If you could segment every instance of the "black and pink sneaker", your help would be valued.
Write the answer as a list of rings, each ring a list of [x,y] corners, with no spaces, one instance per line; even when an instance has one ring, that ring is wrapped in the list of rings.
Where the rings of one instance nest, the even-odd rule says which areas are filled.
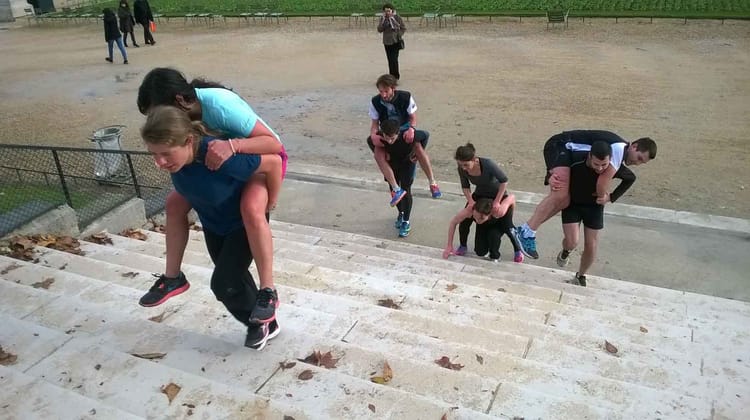
[[[149,291],[140,299],[139,303],[141,306],[148,307],[156,306],[161,304],[170,298],[178,295],[188,290],[190,285],[181,271],[177,278],[170,278],[162,274],[157,277],[159,277]]]
[[[269,288],[263,288],[258,293],[258,294],[255,306],[252,311],[250,316],[249,323],[254,324],[268,323],[269,322],[275,320],[275,311],[279,304],[278,298],[276,290]]]

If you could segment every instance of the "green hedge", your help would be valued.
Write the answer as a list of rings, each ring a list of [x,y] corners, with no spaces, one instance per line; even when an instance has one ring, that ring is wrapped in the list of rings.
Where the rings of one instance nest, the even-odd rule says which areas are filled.
[[[750,0],[579,0],[553,1],[531,0],[405,0],[392,2],[402,15],[420,15],[425,12],[438,10],[444,13],[453,13],[473,15],[531,15],[540,14],[560,3],[577,16],[645,16],[750,18]],[[151,7],[156,12],[168,15],[179,15],[187,13],[219,13],[227,15],[236,15],[247,12],[272,11],[282,12],[288,15],[347,15],[353,12],[370,13],[379,11],[385,1],[361,0],[275,0],[150,0]],[[100,12],[100,10],[81,10],[81,12]],[[105,7],[108,3],[100,3],[97,8]],[[116,7],[117,2],[112,1],[112,7]]]

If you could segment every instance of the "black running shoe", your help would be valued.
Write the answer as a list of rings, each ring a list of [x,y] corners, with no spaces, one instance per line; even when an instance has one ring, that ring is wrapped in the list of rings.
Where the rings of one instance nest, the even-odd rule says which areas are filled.
[[[276,290],[269,288],[263,288],[258,293],[256,303],[251,313],[249,321],[252,324],[266,323],[275,320],[275,311],[279,304]]]
[[[577,272],[576,274],[576,280],[580,286],[586,287],[587,284],[585,275],[579,275]]]
[[[248,328],[245,342],[245,346],[260,351],[265,347],[268,341],[276,337],[280,332],[280,328],[276,320],[266,323],[258,325],[250,325]]]
[[[172,297],[180,294],[188,290],[190,285],[181,271],[177,278],[170,278],[163,275],[159,275],[157,280],[147,293],[140,299],[139,304],[145,307],[153,307],[161,304]]]

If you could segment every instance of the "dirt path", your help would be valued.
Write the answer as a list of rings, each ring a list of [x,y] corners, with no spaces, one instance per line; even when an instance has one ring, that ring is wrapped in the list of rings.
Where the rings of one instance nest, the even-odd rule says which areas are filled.
[[[431,131],[430,153],[439,179],[457,180],[452,154],[456,146],[471,140],[482,155],[496,159],[509,174],[511,189],[543,192],[541,147],[548,137],[563,130],[577,128],[606,128],[630,139],[649,135],[660,144],[657,160],[636,170],[640,180],[622,202],[750,218],[750,71],[750,22],[693,22],[661,21],[650,24],[637,21],[616,24],[612,21],[572,22],[568,30],[545,30],[543,21],[465,21],[455,30],[420,29],[413,19],[402,56],[402,87],[413,92],[419,106],[419,126]],[[144,74],[154,66],[176,66],[190,77],[201,75],[227,83],[249,100],[259,114],[281,133],[294,161],[376,170],[364,143],[369,127],[367,101],[376,92],[373,82],[387,67],[379,39],[373,28],[347,28],[347,20],[320,20],[261,26],[239,26],[235,21],[212,30],[175,23],[159,25],[156,47],[129,49],[131,65],[105,63],[106,46],[99,24],[31,28],[18,24],[0,32],[0,116],[0,143],[25,143],[88,147],[91,130],[108,124],[127,124],[126,148],[141,149],[137,130],[143,120],[135,106],[136,90]]]

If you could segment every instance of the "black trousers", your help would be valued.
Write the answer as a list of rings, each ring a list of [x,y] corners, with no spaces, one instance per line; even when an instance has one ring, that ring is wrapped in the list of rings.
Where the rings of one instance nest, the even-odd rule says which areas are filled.
[[[513,226],[513,214],[514,206],[510,206],[504,217],[497,219],[493,218],[482,224],[477,225],[475,236],[475,252],[480,256],[484,256],[489,252],[491,258],[496,259],[500,257],[500,250],[501,238],[503,234],[507,235],[510,240],[515,252],[520,251],[520,247],[511,233]],[[461,245],[466,247],[471,226],[474,221],[472,217],[463,220],[459,225],[459,240]]]
[[[399,212],[403,214],[403,221],[409,221],[413,203],[413,199],[411,189],[415,177],[416,163],[410,161],[408,157],[399,162],[391,163],[391,167],[394,173],[395,178],[399,185],[406,193],[402,200],[396,206]]]
[[[211,289],[218,300],[223,303],[229,312],[239,321],[247,326],[250,315],[256,301],[258,289],[252,276],[248,270],[253,258],[244,228],[240,228],[225,236],[214,234],[204,229],[204,235],[209,254],[215,266],[211,279]]]
[[[393,75],[396,79],[400,79],[399,65],[398,61],[399,55],[399,45],[400,44],[396,43],[391,45],[384,45],[388,63],[389,69],[389,74]]]
[[[133,46],[137,45],[134,34],[134,31],[130,30],[132,31],[123,33],[123,40],[124,44],[127,48],[128,44],[127,43],[127,38],[128,34],[130,35],[132,42]]]
[[[149,23],[145,23],[147,24],[142,24],[144,31],[144,42],[147,44],[151,43],[152,44],[155,42],[149,28]]]

